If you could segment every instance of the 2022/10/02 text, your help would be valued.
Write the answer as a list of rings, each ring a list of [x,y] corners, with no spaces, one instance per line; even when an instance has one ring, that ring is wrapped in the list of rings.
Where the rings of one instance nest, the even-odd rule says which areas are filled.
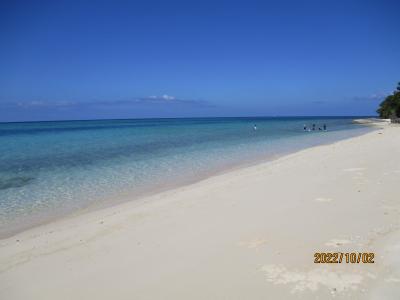
[[[358,263],[356,264],[363,263],[374,263],[374,260],[375,254],[371,252],[349,252],[351,253],[335,252],[331,253],[327,252],[316,252],[314,255],[314,263],[351,263],[353,264]]]

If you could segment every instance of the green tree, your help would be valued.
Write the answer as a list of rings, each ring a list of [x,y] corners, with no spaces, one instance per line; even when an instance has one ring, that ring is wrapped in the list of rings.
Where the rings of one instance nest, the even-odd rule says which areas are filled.
[[[395,91],[394,91],[392,95],[387,96],[383,102],[381,102],[380,106],[377,112],[381,118],[399,118],[400,116],[400,82],[399,82],[397,87]]]

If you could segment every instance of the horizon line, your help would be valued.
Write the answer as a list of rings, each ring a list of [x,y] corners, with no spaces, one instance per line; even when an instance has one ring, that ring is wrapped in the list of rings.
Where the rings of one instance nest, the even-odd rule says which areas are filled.
[[[48,120],[41,120],[9,121],[0,121],[0,124],[19,123],[34,123],[57,122],[74,122],[81,121],[85,122],[96,121],[112,121],[135,120],[144,120],[159,119],[163,120],[184,119],[205,119],[209,118],[216,119],[242,118],[357,118],[369,118],[378,117],[378,115],[278,115],[270,116],[264,115],[265,116],[258,115],[256,116],[215,116],[193,117],[152,117],[130,118],[109,118],[87,119],[70,119]]]

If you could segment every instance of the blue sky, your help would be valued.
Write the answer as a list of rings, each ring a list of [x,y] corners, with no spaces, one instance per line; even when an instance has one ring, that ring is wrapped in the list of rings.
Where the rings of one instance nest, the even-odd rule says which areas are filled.
[[[394,89],[400,78],[399,1],[348,1],[0,1],[0,121],[154,117],[316,115],[372,115],[381,100]]]

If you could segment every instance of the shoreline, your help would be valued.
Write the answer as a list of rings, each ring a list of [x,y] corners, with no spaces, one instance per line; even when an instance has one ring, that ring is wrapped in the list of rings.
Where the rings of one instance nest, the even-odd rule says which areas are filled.
[[[7,299],[51,299],[86,298],[151,299],[172,298],[176,299],[237,298],[265,299],[265,297],[295,299],[333,298],[338,299],[387,299],[387,292],[399,296],[400,269],[397,260],[400,250],[398,243],[400,207],[396,194],[400,172],[399,138],[400,127],[388,126],[365,134],[332,143],[304,149],[276,159],[216,175],[192,184],[133,201],[67,218],[27,230],[9,238],[0,240],[0,295]],[[369,265],[313,265],[313,253],[319,251],[376,252],[376,263]]]
[[[30,229],[47,225],[67,218],[71,218],[92,212],[120,205],[126,202],[137,201],[139,202],[144,199],[172,190],[174,190],[195,184],[213,177],[255,166],[261,164],[268,163],[299,152],[312,148],[332,144],[367,134],[387,124],[384,123],[368,122],[362,125],[374,128],[370,131],[359,133],[345,137],[338,138],[328,141],[302,147],[291,149],[278,154],[260,154],[255,158],[250,159],[248,158],[238,163],[226,163],[223,167],[197,175],[187,179],[178,179],[175,183],[170,182],[159,186],[145,189],[138,193],[134,193],[133,190],[127,190],[111,198],[107,197],[97,199],[97,201],[92,203],[87,206],[77,210],[68,210],[54,214],[50,218],[47,214],[45,220],[34,221],[9,230],[6,230],[0,234],[0,241],[4,239],[11,238],[16,235]],[[44,217],[39,216],[35,219]]]

